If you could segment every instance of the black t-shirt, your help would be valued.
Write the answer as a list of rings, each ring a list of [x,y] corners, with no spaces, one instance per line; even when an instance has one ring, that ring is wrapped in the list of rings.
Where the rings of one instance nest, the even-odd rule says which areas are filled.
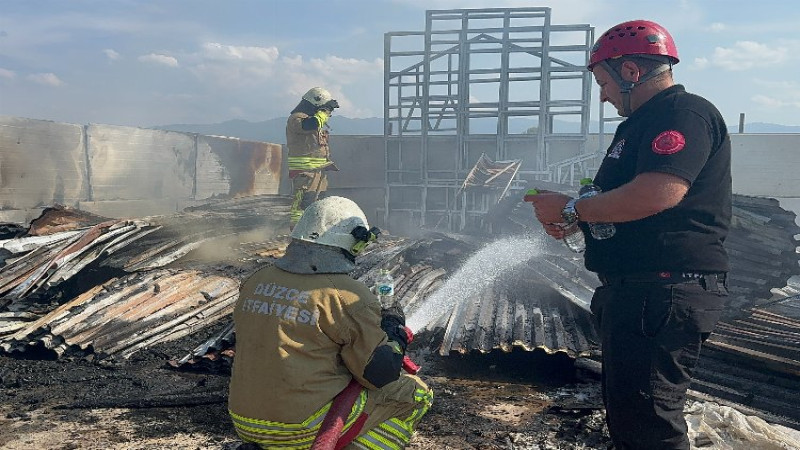
[[[659,93],[631,114],[619,127],[595,178],[595,182],[605,193],[629,182],[638,174],[648,172],[668,173],[683,178],[690,183],[689,191],[677,206],[640,220],[616,224],[617,232],[611,239],[595,240],[587,233],[585,263],[588,270],[604,274],[669,271],[728,272],[728,257],[723,245],[731,221],[731,144],[725,123],[718,110],[704,98],[686,92],[683,86],[675,85]]]

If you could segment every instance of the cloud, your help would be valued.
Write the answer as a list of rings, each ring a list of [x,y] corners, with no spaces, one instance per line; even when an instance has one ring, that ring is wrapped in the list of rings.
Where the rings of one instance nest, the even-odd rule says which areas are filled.
[[[800,82],[794,81],[777,81],[761,79],[753,79],[754,84],[767,91],[773,95],[767,95],[759,94],[751,97],[750,100],[755,103],[768,109],[787,108],[800,108]]]
[[[733,47],[728,48],[720,47],[716,47],[713,54],[710,59],[710,64],[724,70],[735,71],[742,71],[750,69],[760,64],[768,64],[773,65],[785,63],[792,54],[787,47],[772,47],[768,45],[752,41],[740,41],[735,43]]]
[[[763,95],[757,95],[750,98],[752,102],[770,109],[779,108],[800,108],[800,99],[794,100],[787,99],[783,97],[779,98],[771,97]]]
[[[0,78],[13,79],[14,79],[16,75],[13,71],[1,68],[0,69]]]
[[[354,82],[365,77],[370,77],[382,73],[383,69],[383,58],[376,58],[371,61],[353,58],[342,58],[335,56],[327,56],[323,59],[314,58],[310,61],[309,66],[320,73],[328,73],[335,74],[337,80],[346,83]]]
[[[694,63],[691,67],[693,68],[702,70],[710,66],[710,62],[707,58],[703,57],[699,57],[694,59]]]
[[[189,70],[202,82],[221,89],[228,90],[245,88],[249,89],[271,79],[276,73],[276,63],[279,59],[280,53],[277,47],[266,47],[229,45],[213,42],[208,42],[201,45],[199,51],[186,57]]]
[[[710,30],[713,32],[719,32],[723,31],[727,29],[727,27],[725,24],[716,22],[718,23],[712,23],[710,26]]]
[[[160,54],[151,53],[146,55],[139,56],[138,59],[141,62],[159,64],[164,65],[170,67],[178,67],[179,65],[177,59],[171,56]]]
[[[245,111],[261,116],[267,112],[254,113],[254,110],[262,110],[268,107],[290,110],[310,87],[323,86],[330,91],[350,117],[372,117],[381,112],[358,104],[382,104],[383,58],[377,58],[370,60],[332,56],[306,59],[301,55],[282,56],[277,46],[245,46],[229,45],[216,42],[206,42],[194,53],[182,57],[183,64],[196,78],[210,96],[223,95],[230,101],[235,98],[246,99],[233,107],[237,115],[245,116]],[[360,96],[373,95],[377,93],[377,102],[353,101]]]
[[[55,74],[51,73],[37,73],[35,74],[28,75],[27,79],[36,83],[48,86],[58,87],[64,84]]]
[[[104,49],[103,52],[109,60],[113,61],[121,58],[121,56],[119,53],[112,49]]]
[[[230,45],[225,45],[218,43],[205,43],[202,47],[202,57],[207,60],[230,61],[237,61],[268,64],[274,63],[279,58],[279,50],[275,47],[238,46]]]

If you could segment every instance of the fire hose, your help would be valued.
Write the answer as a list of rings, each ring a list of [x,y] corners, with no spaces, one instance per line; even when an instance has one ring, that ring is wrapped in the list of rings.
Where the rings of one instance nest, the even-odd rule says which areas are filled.
[[[345,434],[340,434],[356,400],[361,393],[362,385],[353,378],[348,385],[335,397],[322,423],[312,446],[310,450],[339,450],[347,445],[357,437],[367,418],[366,414],[361,414]],[[404,355],[402,363],[403,370],[412,375],[417,373],[421,368],[409,356]],[[409,345],[413,339],[413,333],[408,327],[404,327],[408,340]]]

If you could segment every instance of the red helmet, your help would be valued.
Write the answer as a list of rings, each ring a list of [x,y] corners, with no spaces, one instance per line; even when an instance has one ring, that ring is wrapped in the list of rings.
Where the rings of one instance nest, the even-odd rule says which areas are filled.
[[[672,37],[665,28],[654,22],[643,20],[634,20],[619,24],[611,28],[598,38],[591,51],[589,64],[587,68],[591,71],[595,64],[607,59],[639,54],[668,56],[674,64],[679,62],[677,49]]]

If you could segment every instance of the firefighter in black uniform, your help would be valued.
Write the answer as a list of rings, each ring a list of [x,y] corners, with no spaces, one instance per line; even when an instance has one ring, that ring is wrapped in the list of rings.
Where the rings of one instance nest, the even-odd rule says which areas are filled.
[[[603,192],[591,198],[573,199],[560,193],[543,193],[533,200],[537,218],[551,237],[563,238],[563,222],[578,221],[586,237],[585,266],[599,276],[602,286],[595,291],[591,307],[600,327],[603,357],[603,394],[608,426],[615,449],[690,449],[683,410],[693,370],[698,360],[702,342],[709,336],[721,315],[727,294],[728,257],[723,246],[731,219],[731,144],[722,116],[708,100],[688,92],[672,79],[672,65],[678,63],[677,49],[668,31],[654,22],[636,20],[617,25],[600,36],[592,49],[589,67],[600,87],[601,101],[610,102],[626,120],[619,125],[594,181]],[[589,222],[613,223],[617,231],[611,238],[597,240],[587,231]]]

